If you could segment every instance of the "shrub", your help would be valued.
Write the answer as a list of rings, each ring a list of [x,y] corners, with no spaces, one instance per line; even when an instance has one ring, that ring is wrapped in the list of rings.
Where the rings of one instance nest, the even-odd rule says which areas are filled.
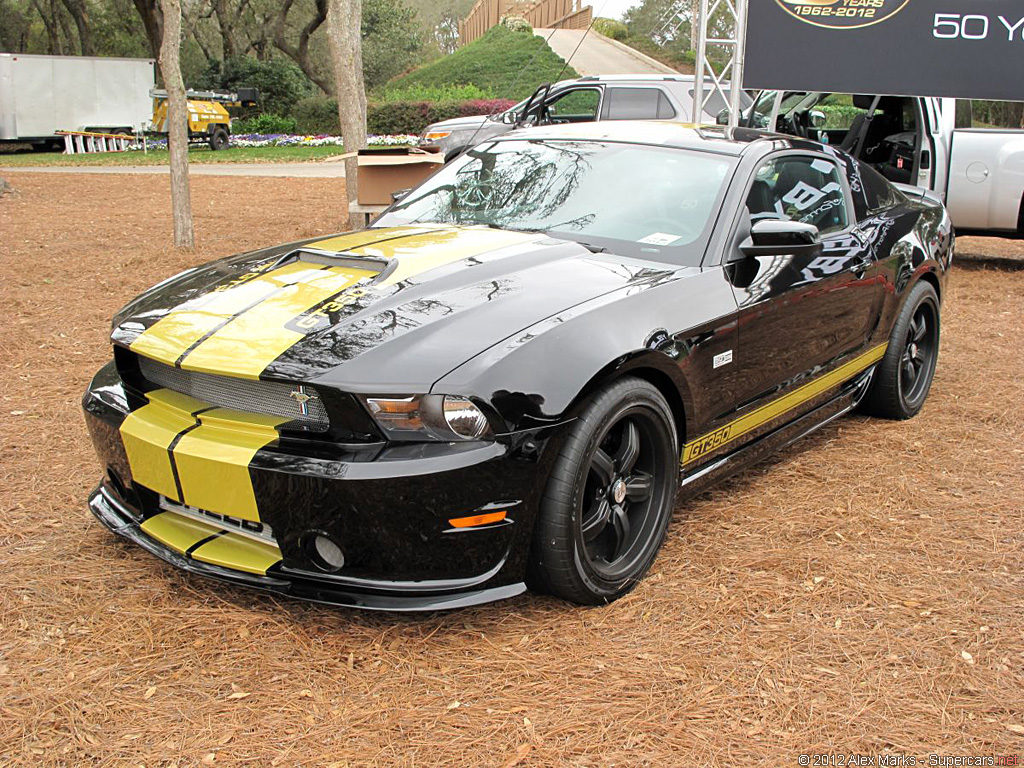
[[[263,113],[250,118],[235,119],[232,124],[232,132],[240,134],[292,134],[296,132],[297,128],[296,120],[291,117],[283,117],[273,114]]]
[[[317,96],[299,100],[292,108],[291,115],[296,124],[296,130],[305,134],[319,134],[338,135],[340,131],[337,102],[333,99],[322,96]]]
[[[223,62],[217,61],[211,62],[209,70],[191,87],[231,90],[241,87],[257,87],[260,91],[259,105],[248,113],[268,113],[276,115],[289,115],[292,107],[298,100],[311,94],[315,88],[299,68],[289,60],[279,58],[263,61],[242,55]]]
[[[578,77],[577,73],[553,52],[541,36],[516,33],[498,24],[479,39],[458,49],[453,53],[396,78],[389,83],[388,90],[403,89],[412,86],[436,87],[472,84],[495,97],[517,99],[522,99],[530,95],[540,83]]]
[[[430,101],[434,102],[449,101],[459,101],[477,99],[490,99],[495,95],[488,89],[484,89],[474,85],[451,85],[445,84],[433,86],[422,84],[413,84],[402,87],[386,89],[371,99],[378,103],[401,101]]]
[[[628,29],[625,23],[620,21],[606,18],[596,18],[593,23],[593,30],[606,37],[619,41],[625,40],[628,36]]]
[[[368,110],[367,122],[369,134],[419,134],[429,124],[453,118],[492,114],[505,110],[512,106],[515,102],[508,99],[471,99],[473,100],[438,102],[421,101],[395,102],[372,105]]]
[[[514,32],[521,32],[532,33],[533,29],[527,20],[521,16],[511,15],[506,15],[501,18],[499,23],[506,28]]]

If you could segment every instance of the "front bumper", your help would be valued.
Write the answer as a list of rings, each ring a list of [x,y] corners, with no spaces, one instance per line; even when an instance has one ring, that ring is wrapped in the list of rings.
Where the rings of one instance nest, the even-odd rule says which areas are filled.
[[[164,411],[145,422],[154,407],[125,388],[112,364],[99,371],[83,400],[86,421],[106,476],[88,500],[93,514],[110,530],[183,570],[302,599],[380,610],[428,610],[460,607],[509,597],[525,591],[524,579],[550,427],[491,443],[382,445],[357,450],[311,444],[307,453],[299,441],[270,440],[239,466],[237,446],[222,447],[216,442],[225,424],[200,420],[180,433]],[[322,568],[311,551],[308,538],[321,532],[342,545],[346,565],[331,573]],[[508,510],[506,519],[497,524],[455,529],[448,520],[496,508]],[[238,524],[270,527],[273,537],[268,544],[245,537]],[[209,518],[183,518],[168,509],[168,503],[213,513]],[[169,459],[175,481],[157,489],[158,465]],[[246,496],[255,503],[251,510],[238,501]]]

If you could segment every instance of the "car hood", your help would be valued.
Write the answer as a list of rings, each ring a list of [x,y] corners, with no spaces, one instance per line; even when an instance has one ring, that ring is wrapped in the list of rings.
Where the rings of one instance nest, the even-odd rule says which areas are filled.
[[[426,132],[449,130],[453,131],[458,130],[474,130],[483,124],[496,121],[489,121],[486,115],[477,116],[461,117],[437,122],[432,124],[425,129]],[[496,122],[497,126],[502,124]]]
[[[153,288],[125,307],[115,319],[112,341],[139,354],[186,370],[246,378],[328,383],[351,391],[383,394],[421,392],[462,363],[513,334],[563,310],[625,286],[661,279],[673,269],[663,264],[591,252],[579,244],[538,234],[486,228],[428,224],[366,230],[229,258],[182,274]]]

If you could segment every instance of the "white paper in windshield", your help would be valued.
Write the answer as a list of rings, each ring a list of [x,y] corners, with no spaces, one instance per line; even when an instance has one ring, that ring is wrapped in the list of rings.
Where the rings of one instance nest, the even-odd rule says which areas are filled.
[[[647,244],[668,246],[679,240],[683,236],[659,232],[655,232],[639,240],[638,242]]]

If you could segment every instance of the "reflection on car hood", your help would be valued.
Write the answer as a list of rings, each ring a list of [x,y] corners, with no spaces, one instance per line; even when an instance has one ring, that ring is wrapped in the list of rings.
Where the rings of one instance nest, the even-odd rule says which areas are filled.
[[[358,390],[366,386],[383,393],[420,391],[471,357],[512,334],[562,310],[627,285],[662,277],[672,269],[660,264],[591,253],[581,245],[541,234],[448,225],[427,224],[368,230],[223,260],[168,281],[130,303],[115,320],[113,340],[137,353],[188,370],[254,379],[321,380]]]

